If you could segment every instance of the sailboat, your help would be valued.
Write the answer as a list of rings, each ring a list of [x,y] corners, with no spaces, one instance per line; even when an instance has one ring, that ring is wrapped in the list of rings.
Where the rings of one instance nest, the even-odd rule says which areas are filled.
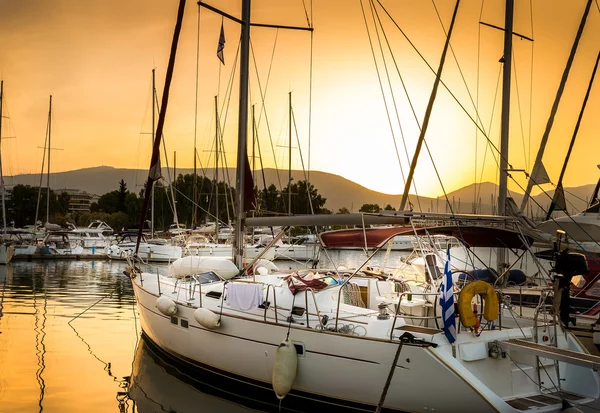
[[[0,83],[0,189],[1,193],[2,215],[3,228],[2,229],[2,237],[0,240],[0,264],[8,264],[12,259],[14,255],[15,249],[10,240],[11,235],[7,232],[6,208],[5,203],[5,191],[6,193],[2,169],[2,130],[3,108],[3,101],[4,97],[3,92],[3,79]]]
[[[600,358],[588,355],[575,338],[551,320],[538,320],[527,328],[504,328],[495,290],[488,284],[472,283],[458,298],[463,327],[451,328],[455,320],[452,289],[447,280],[444,285],[444,313],[438,302],[441,295],[436,289],[425,292],[415,284],[405,283],[402,291],[384,290],[375,310],[344,299],[344,292],[359,275],[368,278],[368,273],[341,271],[337,269],[307,270],[284,273],[257,267],[251,276],[240,270],[244,221],[244,177],[245,171],[250,13],[250,0],[242,2],[241,34],[240,117],[238,143],[236,242],[236,265],[227,266],[179,267],[167,277],[138,269],[138,264],[132,260],[130,268],[144,339],[186,366],[212,378],[212,384],[266,401],[266,410],[293,411],[434,411],[518,412],[523,411],[560,412],[563,404],[588,405],[600,398],[600,376],[595,370]],[[307,225],[414,224],[414,220],[426,220],[428,215],[402,211],[388,214],[354,214],[245,219],[246,225]],[[479,318],[470,310],[471,300],[478,290],[484,297],[483,325],[470,323]],[[181,0],[169,67],[172,72],[185,1]],[[519,232],[496,228],[493,238],[519,240]],[[368,284],[373,290],[388,284],[371,277]],[[163,100],[167,99],[171,75],[168,71]],[[507,22],[512,16],[512,0],[507,0]],[[156,158],[154,154],[148,182],[152,182]]]

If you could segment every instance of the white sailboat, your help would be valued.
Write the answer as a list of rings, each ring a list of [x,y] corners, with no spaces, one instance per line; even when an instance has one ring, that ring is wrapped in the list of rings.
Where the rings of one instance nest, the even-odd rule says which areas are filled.
[[[468,328],[459,330],[452,345],[445,333],[434,325],[440,322],[440,308],[429,299],[440,295],[434,290],[424,292],[420,287],[392,295],[378,303],[378,311],[343,301],[344,290],[359,272],[341,274],[334,270],[307,270],[290,273],[271,273],[265,268],[257,268],[252,277],[230,278],[239,272],[238,267],[224,268],[222,260],[217,268],[180,268],[169,277],[139,271],[133,261],[131,275],[144,337],[170,356],[192,369],[212,376],[214,385],[225,387],[235,386],[237,394],[248,394],[266,401],[268,409],[292,411],[429,411],[442,412],[474,411],[518,412],[523,411],[560,412],[564,403],[587,405],[600,398],[600,377],[594,369],[600,362],[600,358],[589,356],[573,336],[556,325],[539,322],[524,328],[503,328],[493,287],[485,287],[484,327],[474,335]],[[242,260],[244,168],[246,145],[250,2],[245,0],[242,7],[240,118],[238,145],[237,215],[234,247],[238,264]],[[353,225],[410,223],[417,213],[400,212],[395,214],[281,217],[270,225],[332,222]],[[185,2],[181,0],[170,64],[171,71]],[[512,9],[512,0],[507,0],[507,36],[511,37]],[[464,306],[461,316],[469,317],[471,299],[468,295],[458,303]],[[247,218],[247,225],[264,226],[269,218]],[[372,277],[367,288],[381,287]],[[170,78],[168,73],[164,91],[167,97]],[[399,309],[412,308],[410,315]],[[443,318],[453,321],[454,313]]]
[[[0,264],[8,264],[13,258],[15,250],[14,246],[10,242],[7,232],[6,210],[5,201],[5,188],[2,167],[2,130],[3,108],[3,101],[4,97],[3,92],[3,79],[0,83],[0,185],[2,209],[3,235],[0,239]]]

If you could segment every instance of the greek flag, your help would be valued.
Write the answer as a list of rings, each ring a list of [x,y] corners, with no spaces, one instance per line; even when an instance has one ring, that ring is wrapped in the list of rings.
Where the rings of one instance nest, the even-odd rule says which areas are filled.
[[[225,44],[225,37],[224,33],[223,22],[222,23],[220,33],[217,50],[217,56],[222,63],[222,64],[226,64],[224,62],[224,56],[223,52]]]
[[[450,248],[448,245],[447,256],[440,292],[440,303],[442,310],[443,328],[444,332],[450,343],[456,342],[456,326],[454,306],[454,298],[452,274],[450,266]]]

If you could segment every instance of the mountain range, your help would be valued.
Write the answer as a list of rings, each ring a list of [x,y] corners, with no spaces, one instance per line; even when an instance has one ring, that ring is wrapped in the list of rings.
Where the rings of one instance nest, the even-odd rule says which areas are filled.
[[[147,170],[119,168],[100,166],[50,174],[50,187],[57,191],[61,189],[77,189],[90,193],[100,195],[118,189],[118,183],[122,178],[130,191],[138,192],[147,179]],[[319,171],[310,171],[310,182],[327,201],[325,207],[335,212],[344,207],[353,212],[357,212],[363,204],[378,204],[383,208],[386,204],[398,209],[401,199],[401,194],[387,194],[371,190],[338,175]],[[476,198],[478,203],[477,213],[493,213],[493,205],[497,196],[497,185],[489,181],[479,184],[471,184],[447,194],[448,203],[452,204],[454,212],[467,213],[474,212],[473,203]],[[585,208],[594,188],[594,184],[564,189],[570,214]],[[410,195],[409,199],[414,209],[429,212],[447,212],[445,197],[434,198]],[[40,185],[40,174],[22,174],[4,178],[7,186],[19,184],[35,186]],[[532,197],[535,202],[530,202],[531,208],[530,215],[540,214],[538,204],[547,209],[554,191],[550,191],[548,194],[542,193]],[[264,169],[266,185],[274,184],[278,187],[287,180],[287,172],[279,174],[278,178],[276,169]],[[231,184],[234,185],[235,168],[219,170],[220,180],[226,180],[229,174]],[[297,170],[291,173],[298,180],[304,179],[304,172]],[[519,193],[510,193],[519,206],[523,195]],[[190,174],[194,171],[189,168],[177,169],[177,174]],[[205,177],[214,178],[214,169],[204,170]],[[163,175],[166,179],[170,173],[173,177],[173,170],[163,169]],[[256,177],[259,188],[262,188],[262,175]],[[474,192],[477,188],[478,196],[474,198]],[[44,176],[42,186],[47,181]]]

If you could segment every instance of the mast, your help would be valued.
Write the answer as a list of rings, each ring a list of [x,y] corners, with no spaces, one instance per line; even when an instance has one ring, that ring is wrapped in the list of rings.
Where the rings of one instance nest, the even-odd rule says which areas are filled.
[[[292,165],[292,99],[292,92],[289,92],[289,130],[288,153],[288,214],[292,216],[292,204],[291,200],[292,196],[292,177],[291,173]]]
[[[546,216],[546,220],[549,220],[556,205],[561,193],[564,198],[564,192],[562,186],[562,182],[566,169],[575,141],[586,106],[589,97],[596,73],[600,59],[600,53],[599,51],[591,77],[577,121],[569,147],[561,171],[557,185],[557,189],[549,208]]]
[[[2,165],[2,158],[1,154],[2,148],[2,128],[3,108],[2,103],[3,105],[3,79],[0,83],[0,189],[2,192],[1,197],[2,195],[2,210],[3,228],[5,233],[7,229],[6,220],[5,197],[5,187],[3,178]]]
[[[219,196],[218,181],[219,175],[218,171],[219,163],[219,129],[218,106],[218,96],[214,96],[215,104],[215,118],[216,122],[215,139],[215,243],[218,243],[219,227]]]
[[[154,142],[156,137],[155,134],[155,123],[156,101],[155,74],[155,70],[153,67],[152,72],[152,150],[154,147]],[[155,199],[154,186],[152,186],[151,195],[151,238],[154,238],[154,205]]]
[[[236,207],[235,228],[233,244],[234,256],[234,263],[240,268],[242,268],[243,242],[245,213],[244,207],[245,164],[247,157],[247,139],[248,105],[249,55],[251,0],[242,0],[242,7],[241,38],[240,63],[240,94],[239,105],[238,136],[236,186]]]
[[[510,95],[511,89],[512,48],[513,24],[514,0],[506,0],[504,39],[503,74],[502,105],[501,118],[500,164],[499,179],[498,214],[502,216],[506,215],[507,179],[509,140]],[[499,273],[502,273],[502,269],[505,261],[505,250],[501,247],[497,253],[497,268]]]
[[[457,0],[448,32],[443,51],[441,56],[438,70],[434,84],[425,113],[423,124],[421,128],[420,134],[412,161],[409,173],[406,182],[399,210],[404,210],[408,197],[409,191],[420,152],[425,136],[427,130],[430,117],[437,92],[438,87],[441,80],[441,76],[454,25],[460,1],[461,0]]]
[[[48,135],[48,146],[47,151],[48,149],[47,181],[47,208],[46,212],[47,216],[47,222],[50,222],[49,216],[50,194],[50,163],[51,141],[51,124],[52,102],[52,95],[51,94],[49,100]]]
[[[148,177],[146,185],[146,189],[140,225],[134,255],[138,254],[143,228],[145,221],[150,199],[148,191],[152,189],[154,182],[160,178],[160,142],[164,125],[165,118],[174,66],[178,41],[180,35],[186,0],[180,0],[177,15],[177,19],[174,31],[170,54],[166,74],[159,116],[155,134],[156,138],[154,143],[153,148]]]
[[[587,3],[586,8],[583,15],[566,65],[555,98],[547,124],[545,129],[531,174],[528,183],[526,191],[524,195],[520,209],[524,211],[530,197],[530,193],[533,186],[536,182],[535,181],[537,168],[543,168],[542,164],[542,160],[546,145],[554,120],[557,109],[575,56],[578,46],[581,37],[585,26],[591,5],[592,0],[588,0]],[[538,182],[541,183],[548,183],[546,182]]]

